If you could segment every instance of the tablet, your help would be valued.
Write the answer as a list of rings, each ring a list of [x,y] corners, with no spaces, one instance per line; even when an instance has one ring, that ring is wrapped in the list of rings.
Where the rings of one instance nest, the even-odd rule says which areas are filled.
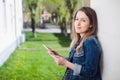
[[[50,51],[48,47],[47,46],[43,44],[43,45],[45,49]]]
[[[51,52],[49,53],[53,55],[58,55],[58,53],[50,48],[43,44],[44,48],[49,51]],[[52,50],[50,50],[50,49],[51,49]]]

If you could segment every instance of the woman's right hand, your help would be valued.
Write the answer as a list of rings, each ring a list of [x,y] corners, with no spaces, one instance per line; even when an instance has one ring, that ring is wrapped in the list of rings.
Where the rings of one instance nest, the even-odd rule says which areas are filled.
[[[65,66],[67,61],[67,59],[65,57],[57,55],[54,55],[53,57],[56,63],[59,65]]]

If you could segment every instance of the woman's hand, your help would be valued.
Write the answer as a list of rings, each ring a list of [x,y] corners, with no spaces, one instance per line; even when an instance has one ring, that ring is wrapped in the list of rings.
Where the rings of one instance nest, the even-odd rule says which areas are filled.
[[[54,50],[48,47],[47,46],[48,50],[49,48],[48,53],[50,53],[50,55],[54,58],[55,62],[59,65],[63,65],[64,66],[66,61],[68,61],[66,59],[57,52]]]
[[[75,67],[73,63],[70,62],[65,58],[61,56],[56,55],[52,57],[54,58],[54,59],[57,64],[60,65],[67,67],[73,70],[74,70],[74,66]]]
[[[64,57],[57,55],[56,55],[52,57],[54,58],[54,59],[57,64],[60,65],[65,66],[67,61]]]
[[[70,62],[64,57],[62,56],[54,50],[48,47],[46,48],[50,49],[48,51],[55,61],[58,65],[62,65],[63,66],[71,68],[69,69],[74,69],[74,64]]]
[[[61,56],[59,53],[52,49],[48,47],[47,46],[48,50],[48,54],[49,53],[52,55],[56,55]]]

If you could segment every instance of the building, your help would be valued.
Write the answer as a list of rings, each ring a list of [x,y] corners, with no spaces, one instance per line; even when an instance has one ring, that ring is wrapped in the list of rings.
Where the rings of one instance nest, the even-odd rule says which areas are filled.
[[[100,40],[102,48],[103,48],[102,63],[102,76],[103,80],[120,80],[120,74],[119,76],[120,72],[120,49],[119,51],[120,47],[120,29],[119,31],[120,27],[120,0],[90,0],[91,7],[94,8],[97,13],[98,19],[99,29],[98,36]]]
[[[9,56],[16,48],[20,43],[24,42],[25,38],[25,36],[23,32],[22,33],[23,27],[23,23],[22,8],[22,0],[0,0],[0,19],[1,17],[0,22],[0,66],[6,61]]]

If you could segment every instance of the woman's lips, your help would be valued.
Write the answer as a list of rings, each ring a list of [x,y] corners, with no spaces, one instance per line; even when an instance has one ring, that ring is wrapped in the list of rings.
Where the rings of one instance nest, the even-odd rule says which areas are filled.
[[[81,27],[76,27],[76,29],[81,29]]]

